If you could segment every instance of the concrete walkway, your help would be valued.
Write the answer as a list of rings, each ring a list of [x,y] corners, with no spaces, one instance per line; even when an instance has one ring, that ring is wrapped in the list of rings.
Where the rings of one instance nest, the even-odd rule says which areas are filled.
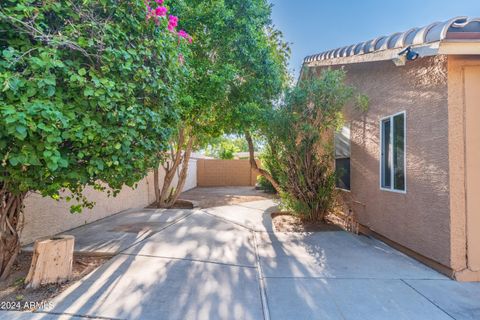
[[[68,289],[53,300],[53,308],[34,313],[0,312],[0,319],[79,319],[83,318],[112,319],[434,319],[480,319],[480,284],[454,282],[377,240],[340,231],[312,233],[275,233],[268,213],[276,206],[270,199],[202,210],[169,210],[150,212],[130,212],[77,229],[75,234],[81,250],[105,250],[116,253],[115,257],[85,278]],[[133,238],[117,234],[120,240],[109,234],[109,247],[103,246],[93,231],[108,227],[113,232],[136,234]],[[127,226],[133,221],[144,228],[135,231]]]

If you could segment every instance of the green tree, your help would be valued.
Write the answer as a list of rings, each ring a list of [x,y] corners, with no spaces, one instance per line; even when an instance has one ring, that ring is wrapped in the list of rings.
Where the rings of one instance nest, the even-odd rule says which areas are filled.
[[[335,175],[334,166],[333,133],[343,125],[343,109],[354,98],[354,88],[345,85],[345,72],[326,70],[317,78],[302,81],[286,93],[285,101],[275,110],[271,113],[269,131],[264,132],[268,141],[268,145],[265,165],[278,184],[283,204],[303,219],[323,222],[327,214],[331,212],[336,203]]]
[[[239,152],[248,152],[248,146],[247,142],[243,136],[222,135],[218,137],[213,137],[209,141],[208,145],[205,149],[205,155],[213,157],[223,159],[233,159],[235,154]],[[255,151],[259,151],[260,147],[257,143],[255,146]]]
[[[7,275],[19,251],[23,202],[28,193],[35,192],[58,199],[65,195],[67,201],[73,199],[71,212],[79,212],[83,206],[93,206],[81,193],[86,185],[115,194],[125,185],[132,186],[159,163],[158,151],[167,149],[167,142],[178,119],[174,104],[181,79],[186,71],[181,61],[189,56],[186,42],[174,32],[167,31],[171,22],[159,11],[147,9],[144,1],[117,1],[113,0],[91,1],[57,0],[47,1],[19,0],[4,0],[0,5],[0,210],[0,279]]]
[[[280,188],[276,180],[267,170],[258,166],[255,157],[256,144],[253,137],[265,137],[262,133],[269,131],[271,116],[282,97],[285,90],[291,81],[287,68],[287,62],[290,55],[290,49],[288,45],[283,39],[283,34],[266,20],[262,33],[260,31],[255,39],[258,50],[254,51],[240,57],[238,62],[242,64],[243,76],[241,82],[237,82],[232,91],[228,116],[232,132],[245,135],[250,156],[250,162],[252,169],[267,179],[278,192]],[[251,58],[260,62],[256,64],[250,63]],[[270,10],[269,5],[264,10]]]
[[[219,152],[219,158],[225,160],[231,160],[235,158],[235,153],[239,151],[239,150],[234,144],[230,143],[225,143],[221,145]]]
[[[214,0],[210,1],[196,0],[186,2],[179,0],[175,7],[176,12],[183,17],[185,22],[179,24],[189,31],[193,38],[192,57],[189,61],[190,76],[185,86],[184,94],[181,99],[183,113],[175,135],[171,142],[171,150],[168,154],[170,159],[163,164],[166,173],[161,190],[158,171],[155,174],[156,202],[161,207],[172,207],[179,195],[185,182],[191,150],[204,148],[213,137],[217,137],[225,133],[243,133],[244,123],[238,119],[239,115],[247,123],[254,122],[256,109],[263,103],[276,97],[283,82],[284,73],[281,59],[278,55],[275,35],[279,34],[270,24],[271,7],[266,0]],[[178,182],[174,187],[172,183],[176,173],[180,172]]]

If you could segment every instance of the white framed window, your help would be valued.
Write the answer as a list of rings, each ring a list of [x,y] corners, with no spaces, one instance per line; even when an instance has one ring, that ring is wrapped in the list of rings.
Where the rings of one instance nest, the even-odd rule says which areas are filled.
[[[384,190],[396,192],[406,193],[406,113],[404,111],[382,119],[381,118],[380,125],[381,140],[380,153],[380,188]]]

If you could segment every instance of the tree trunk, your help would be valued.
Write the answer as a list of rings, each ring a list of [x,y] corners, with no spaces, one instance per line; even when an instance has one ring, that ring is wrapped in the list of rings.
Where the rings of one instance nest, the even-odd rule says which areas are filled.
[[[263,176],[270,182],[277,192],[280,192],[281,190],[280,186],[270,173],[263,169],[259,168],[256,162],[254,151],[254,147],[253,140],[249,132],[247,130],[245,133],[245,137],[247,141],[249,150],[249,159],[252,170],[253,170],[257,173]]]
[[[156,168],[154,170],[154,183],[155,199],[155,203],[158,205],[160,202],[160,196],[159,179],[159,170],[160,169]]]
[[[13,194],[4,188],[0,190],[0,280],[5,280],[10,273],[12,266],[16,259],[20,250],[20,236],[23,226],[23,211],[24,199],[26,194],[22,193],[18,195]]]
[[[184,128],[180,129],[178,134],[176,152],[172,151],[176,148],[172,146],[171,158],[163,167],[165,174],[162,188],[160,191],[159,172],[158,168],[154,169],[154,180],[155,198],[155,202],[158,207],[162,207],[162,203],[163,203],[168,199],[170,190],[170,186],[174,178],[177,169],[181,162],[181,152],[184,141]]]
[[[179,132],[178,138],[174,146],[172,146],[171,156],[171,160],[164,165],[165,175],[161,191],[159,188],[160,183],[158,182],[159,178],[158,169],[156,174],[154,173],[154,183],[156,191],[156,202],[158,207],[163,208],[171,208],[177,200],[185,184],[187,176],[190,158],[196,138],[195,136],[190,136],[184,150],[185,138],[185,129],[182,128]],[[179,174],[176,188],[172,189],[171,187],[177,171],[180,166],[181,166],[180,174]]]
[[[182,162],[182,167],[175,190],[170,196],[167,202],[164,204],[166,208],[170,208],[174,205],[182,191],[186,181],[189,166],[189,162],[195,139],[195,137],[191,137],[188,142],[185,150]]]

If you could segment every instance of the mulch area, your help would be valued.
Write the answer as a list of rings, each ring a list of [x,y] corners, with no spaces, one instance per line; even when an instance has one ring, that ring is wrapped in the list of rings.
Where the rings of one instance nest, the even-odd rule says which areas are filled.
[[[339,231],[343,229],[338,226],[329,222],[325,223],[311,222],[304,222],[298,217],[288,212],[275,212],[271,214],[273,225],[276,231],[281,232],[312,232]]]
[[[42,286],[36,289],[26,289],[24,282],[29,270],[32,256],[30,252],[21,252],[18,257],[8,278],[4,281],[0,281],[0,310],[32,310],[49,303],[51,299],[107,261],[110,257],[100,257],[77,255],[74,256],[73,269],[73,275],[72,279],[62,284],[51,284]]]
[[[188,191],[181,194],[180,199],[175,204],[173,208],[180,209],[192,209],[196,205],[200,208],[207,208],[231,205],[247,202],[257,201],[277,198],[276,194],[273,194],[251,188],[240,188],[236,189],[231,187],[226,188],[196,188]],[[151,209],[157,208],[156,204],[152,203],[147,208]]]
[[[184,200],[177,200],[173,206],[172,208],[175,209],[192,209],[194,208],[194,204],[190,201]],[[158,207],[156,203],[155,202],[146,207],[146,208],[151,209],[157,209]]]
[[[275,194],[267,193],[263,191],[257,190],[253,188],[238,188],[238,191],[234,188],[211,188],[213,190],[218,189],[220,192],[208,192],[208,188],[197,188],[186,192],[181,195],[181,198],[185,200],[193,200],[201,208],[207,208],[231,205],[240,204],[240,203],[274,199],[278,197]],[[221,189],[229,191],[224,193]]]
[[[258,201],[270,199],[274,199],[276,197],[267,193],[263,195],[236,195],[227,197],[208,195],[204,197],[200,200],[198,202],[200,208],[209,208],[222,206],[233,205],[248,202]]]

